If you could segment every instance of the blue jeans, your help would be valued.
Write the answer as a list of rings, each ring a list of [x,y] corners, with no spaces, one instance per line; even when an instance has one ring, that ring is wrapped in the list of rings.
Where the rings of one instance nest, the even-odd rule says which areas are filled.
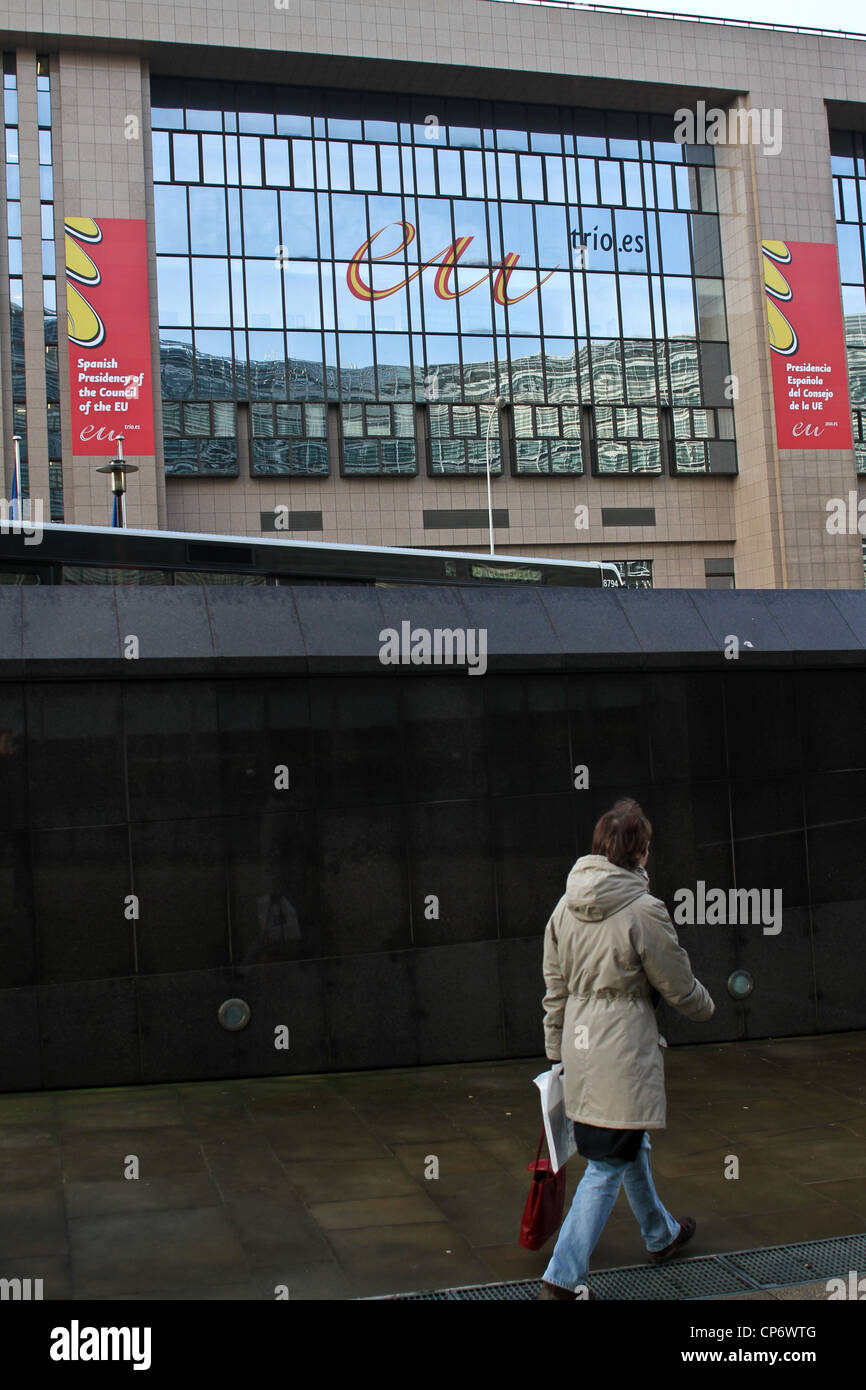
[[[543,1276],[544,1281],[573,1291],[586,1277],[591,1255],[611,1212],[623,1182],[630,1206],[639,1223],[648,1250],[652,1252],[662,1249],[673,1241],[679,1233],[680,1225],[662,1204],[655,1190],[650,1169],[650,1141],[646,1131],[637,1158],[630,1162],[622,1159],[588,1160],[586,1170],[575,1192],[571,1207],[563,1223],[549,1264]]]

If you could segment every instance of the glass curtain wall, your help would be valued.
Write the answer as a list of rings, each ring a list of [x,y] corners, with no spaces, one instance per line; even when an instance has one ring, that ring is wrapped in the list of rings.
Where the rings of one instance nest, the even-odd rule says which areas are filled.
[[[501,466],[500,423],[490,404],[498,393],[510,403],[501,428],[511,431],[511,469],[524,475],[707,473],[711,441],[734,439],[733,412],[723,395],[727,334],[712,146],[683,147],[656,118],[555,108],[153,79],[152,118],[166,468],[169,474],[236,474],[236,406],[248,402],[253,474],[312,475],[334,466],[328,447],[328,406],[337,417],[341,469],[345,475],[471,475]]]
[[[29,479],[27,441],[27,414],[23,304],[23,271],[21,193],[19,150],[19,119],[16,56],[14,52],[4,52],[3,59],[7,239],[9,282],[12,391],[12,435],[18,435],[21,466],[21,498],[29,496]]]
[[[831,131],[832,168],[838,245],[853,435],[857,472],[866,475],[866,278],[864,274],[864,230],[866,226],[866,146],[863,133]]]

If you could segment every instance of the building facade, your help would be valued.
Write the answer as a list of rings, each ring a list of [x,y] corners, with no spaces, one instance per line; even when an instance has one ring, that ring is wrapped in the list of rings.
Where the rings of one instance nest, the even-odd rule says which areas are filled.
[[[627,584],[661,587],[863,588],[858,503],[866,470],[865,103],[856,100],[864,41],[851,37],[488,0],[439,0],[397,8],[335,1],[245,12],[226,2],[204,9],[158,3],[134,15],[88,0],[46,19],[3,14],[6,240],[0,251],[2,430],[7,499],[12,491],[13,435],[20,436],[22,492],[56,520],[109,525],[110,485],[96,470],[114,455],[118,433],[133,464],[126,507],[130,526],[446,549],[487,549],[489,463],[497,552],[619,562]],[[834,261],[810,300],[793,273],[829,246]],[[806,410],[832,416],[828,448]],[[801,350],[802,379],[779,362]],[[823,359],[836,339],[840,356],[832,372]]]

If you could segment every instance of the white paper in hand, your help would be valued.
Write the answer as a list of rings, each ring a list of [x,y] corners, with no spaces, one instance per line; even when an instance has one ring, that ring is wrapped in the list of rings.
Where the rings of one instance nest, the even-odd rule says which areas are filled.
[[[539,1088],[546,1139],[553,1171],[557,1172],[577,1150],[572,1123],[565,1112],[562,1064],[559,1064],[534,1079],[534,1084]]]

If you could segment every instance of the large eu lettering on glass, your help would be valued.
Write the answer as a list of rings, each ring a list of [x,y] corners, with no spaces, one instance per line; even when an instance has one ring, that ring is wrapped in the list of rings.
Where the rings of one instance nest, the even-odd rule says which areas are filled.
[[[846,365],[846,350],[837,255],[834,244],[774,241],[763,241],[762,246],[778,446],[783,449],[852,449],[852,434]]]
[[[65,248],[73,455],[113,455],[119,435],[124,437],[124,452],[130,457],[154,454],[154,427],[145,222],[141,219],[110,219],[69,216],[65,222]]]
[[[517,473],[704,473],[735,468],[733,408],[725,387],[729,366],[713,148],[677,144],[670,120],[644,115],[475,101],[154,78],[152,85],[154,195],[165,455],[168,472],[198,474],[238,472],[237,419],[249,433],[252,473],[327,473],[330,443],[339,435],[340,465],[347,474],[415,473],[424,432],[430,473],[466,476],[486,470],[488,405],[499,394],[515,408],[506,415],[512,466]],[[501,468],[498,416],[488,440],[492,467]]]

